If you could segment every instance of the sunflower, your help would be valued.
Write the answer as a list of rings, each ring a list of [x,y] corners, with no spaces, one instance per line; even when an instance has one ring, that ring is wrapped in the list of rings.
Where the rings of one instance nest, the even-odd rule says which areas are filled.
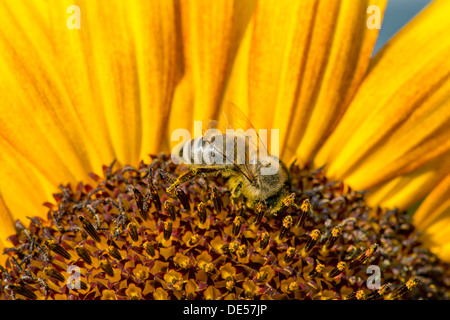
[[[31,220],[29,229],[44,237],[40,226],[59,209],[73,212],[66,205],[71,201],[89,201],[96,188],[79,183],[90,178],[99,186],[111,185],[117,194],[125,192],[119,181],[133,179],[136,208],[131,206],[134,200],[123,194],[126,209],[118,205],[115,220],[125,211],[141,216],[127,226],[131,241],[142,241],[140,254],[148,258],[174,256],[176,270],[168,270],[164,260],[151,266],[157,274],[165,271],[164,285],[154,287],[141,283],[140,275],[150,273],[148,265],[123,267],[136,282],[121,281],[116,294],[135,299],[147,294],[157,299],[169,297],[195,296],[199,289],[208,297],[216,298],[223,294],[217,286],[202,287],[196,280],[211,277],[220,281],[222,269],[214,265],[214,253],[206,250],[217,246],[217,252],[231,252],[241,264],[250,259],[248,253],[264,242],[262,234],[251,234],[255,241],[208,245],[193,261],[170,251],[170,240],[187,250],[196,245],[196,237],[173,239],[175,230],[191,231],[185,216],[186,200],[179,194],[179,202],[164,201],[164,212],[181,215],[181,223],[168,218],[146,242],[136,237],[144,232],[132,223],[152,224],[142,207],[151,195],[156,209],[157,199],[151,188],[150,172],[144,163],[156,166],[174,174],[179,173],[163,158],[148,155],[169,153],[176,142],[171,141],[171,132],[179,128],[193,129],[194,120],[217,119],[229,100],[243,110],[256,128],[279,129],[281,158],[287,163],[294,163],[293,171],[315,180],[343,181],[352,200],[359,201],[353,190],[365,190],[363,206],[385,214],[418,207],[412,222],[421,233],[420,246],[428,248],[443,261],[450,261],[449,221],[450,157],[450,108],[449,104],[450,40],[448,36],[450,4],[447,0],[435,0],[373,57],[371,57],[379,29],[367,28],[367,7],[374,5],[383,12],[386,0],[339,1],[175,1],[75,1],[80,13],[80,28],[67,28],[73,1],[5,1],[0,9],[2,25],[0,44],[2,104],[0,142],[0,247],[16,246],[25,238],[7,237],[26,228],[21,224]],[[131,248],[109,241],[85,217],[76,222],[84,232],[74,237],[79,241],[87,235],[106,248],[107,255],[119,261]],[[300,263],[318,243],[320,230],[310,229],[299,254],[294,248],[277,247],[280,264]],[[253,297],[260,290],[237,271],[243,279],[224,278],[223,288],[236,288],[235,281],[244,283],[227,298],[240,296]],[[63,258],[76,254],[88,264],[90,255],[84,248],[70,250],[51,240],[39,245]],[[275,284],[281,289],[277,294],[300,298],[304,283],[287,276]],[[121,279],[109,261],[104,263],[97,259],[92,261],[106,277]],[[352,270],[372,257],[373,247],[367,243],[366,251],[349,263]],[[183,266],[197,264],[203,273],[193,280],[180,272]],[[310,280],[322,273],[323,266],[314,263],[301,268]],[[238,237],[244,227],[221,216],[231,235]],[[66,277],[59,269],[50,267],[43,274],[57,281]],[[13,286],[18,293],[29,298],[37,297],[28,287]],[[104,290],[97,289],[93,296],[116,297],[108,284]],[[213,222],[202,217],[203,208],[198,206],[199,226]],[[198,193],[199,186],[194,185],[189,197],[206,201]],[[327,272],[335,277],[342,273],[341,264]],[[414,286],[416,279],[406,282],[395,293]],[[279,232],[270,223],[267,229],[270,238]],[[287,234],[302,225],[288,225]],[[138,176],[124,176],[124,171],[135,172]],[[104,181],[97,176],[95,172],[105,172]],[[359,292],[348,297],[362,297],[367,293]],[[114,162],[120,173],[107,166]],[[221,209],[234,210],[227,202]],[[64,222],[75,229],[71,218]],[[341,286],[341,295],[349,288]],[[326,218],[319,223],[327,227]]]

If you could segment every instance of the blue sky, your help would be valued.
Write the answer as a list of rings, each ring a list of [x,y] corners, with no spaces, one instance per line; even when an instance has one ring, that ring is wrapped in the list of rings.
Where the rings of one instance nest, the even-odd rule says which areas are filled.
[[[399,30],[418,13],[427,5],[432,1],[430,0],[389,0],[386,9],[384,19],[382,26],[380,30],[379,37],[375,47],[374,52],[375,53]]]

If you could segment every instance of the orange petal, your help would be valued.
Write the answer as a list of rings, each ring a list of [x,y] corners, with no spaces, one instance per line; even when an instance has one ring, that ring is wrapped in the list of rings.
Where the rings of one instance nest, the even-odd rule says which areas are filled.
[[[145,8],[140,12],[140,3],[78,1],[81,12],[81,29],[68,29],[65,23],[68,17],[67,8],[72,2],[63,0],[56,3],[8,1],[0,9],[0,18],[8,25],[0,31],[0,91],[4,93],[0,118],[1,130],[0,134],[1,148],[0,186],[5,204],[14,218],[21,218],[31,214],[45,214],[41,203],[50,199],[59,184],[85,179],[90,171],[101,172],[101,165],[108,164],[115,158],[123,163],[138,164],[140,153],[157,152],[163,136],[175,80],[176,66],[174,62],[177,53],[175,35],[175,5],[166,1],[154,5],[164,8]],[[142,133],[146,138],[141,141]]]
[[[331,25],[331,33],[326,43],[327,47],[323,53],[320,43],[312,41],[309,51],[307,64],[314,63],[316,72],[306,76],[301,90],[307,93],[300,93],[299,105],[306,110],[308,105],[313,105],[312,109],[305,114],[309,119],[305,129],[295,130],[290,134],[286,146],[286,158],[291,156],[290,150],[294,148],[298,133],[303,131],[303,137],[299,145],[296,149],[296,155],[300,160],[307,161],[311,160],[317,151],[338,123],[345,111],[363,79],[368,68],[371,56],[378,34],[378,29],[368,29],[367,22],[372,12],[367,13],[367,7],[374,5],[380,9],[380,20],[383,14],[387,1],[383,0],[375,0],[373,1],[342,1],[335,14],[337,15],[335,25]],[[294,121],[291,125],[295,129],[298,124]],[[308,82],[317,83],[308,88]],[[322,23],[319,15],[317,23]],[[321,62],[319,57],[323,57]]]
[[[422,203],[414,215],[414,223],[421,232],[421,239],[424,243],[427,246],[444,261],[450,262],[450,200],[449,196],[450,192],[450,174],[448,174],[433,190]]]
[[[175,92],[168,133],[169,138],[175,129],[183,129],[192,130],[194,121],[214,119],[220,119],[219,111],[221,106],[225,90],[230,74],[231,67],[235,58],[244,33],[250,20],[254,5],[253,1],[221,1],[217,2],[203,1],[183,1],[181,10],[182,18],[183,48],[185,56],[184,75]],[[178,142],[171,142],[171,147]]]
[[[440,181],[440,182],[425,199],[421,204],[418,209],[414,215],[414,222],[417,227],[421,230],[425,230],[433,224],[437,223],[445,217],[450,215],[450,200],[449,196],[450,192],[450,173]],[[450,235],[448,241],[450,243]]]
[[[196,0],[192,1],[183,1],[181,9],[182,15],[183,47],[185,54],[186,73],[191,79],[194,92],[194,107],[193,120],[217,119],[224,88],[230,69],[232,55],[237,46],[235,39],[234,18],[236,14],[237,4],[233,1],[224,0],[211,2],[207,0]]]
[[[101,105],[95,107],[102,108],[107,124],[108,134],[111,138],[111,142],[118,161],[122,163],[138,163],[141,145],[141,120],[140,113],[142,107],[139,100],[139,79],[136,61],[134,39],[129,23],[130,19],[127,15],[127,5],[122,2],[100,1],[91,1],[79,4],[83,17],[81,30],[86,29],[89,33],[90,57],[94,65],[89,71],[94,82],[96,93],[100,100]]]
[[[280,128],[281,146],[284,159],[288,159],[296,150],[304,136],[301,159],[307,159],[327,135],[345,108],[347,102],[343,101],[354,93],[366,70],[378,31],[366,29],[366,9],[372,2],[359,2],[356,6],[354,1],[331,2],[315,1],[280,3],[276,1],[260,1],[257,5],[250,35],[248,67],[239,73],[233,70],[233,77],[248,77],[248,106],[250,119],[257,128]],[[382,11],[386,1],[376,1]],[[245,98],[237,97],[231,100],[245,101]],[[242,95],[244,90],[234,90]],[[246,67],[245,59],[241,66]],[[312,122],[308,124],[311,116]]]
[[[33,35],[29,36],[31,40],[38,41],[38,50],[51,60],[52,64],[50,68],[54,68],[56,73],[55,77],[60,81],[64,89],[64,93],[69,99],[68,103],[63,106],[51,106],[58,112],[65,113],[64,108],[71,112],[70,122],[78,125],[77,129],[71,134],[77,135],[77,140],[86,146],[86,150],[92,169],[98,173],[101,169],[102,165],[110,163],[116,156],[108,130],[108,124],[104,113],[103,102],[99,94],[99,85],[94,72],[96,65],[92,55],[93,48],[91,40],[90,23],[88,19],[88,2],[78,1],[81,15],[81,29],[70,29],[60,23],[72,15],[67,12],[69,7],[74,2],[69,0],[61,0],[46,6],[41,3],[37,6],[48,19],[44,38]],[[51,47],[47,49],[41,44],[48,41]],[[35,15],[34,9],[30,14]],[[40,22],[35,20],[35,24]]]
[[[62,172],[79,174],[90,170],[91,164],[88,154],[91,149],[78,133],[82,130],[69,96],[65,90],[64,85],[53,65],[55,58],[52,54],[51,42],[47,36],[45,27],[30,17],[30,8],[24,5],[16,7],[14,1],[14,7],[3,6],[0,10],[0,18],[8,25],[0,31],[1,40],[0,45],[0,65],[1,73],[0,90],[3,94],[2,109],[0,118],[1,128],[0,136],[45,174],[54,175],[55,168],[59,168]],[[62,175],[66,177],[71,175]]]
[[[141,137],[140,159],[145,159],[146,154],[162,152],[163,144],[167,142],[167,125],[176,85],[180,80],[182,69],[182,43],[180,27],[180,10],[179,1],[140,1],[126,2],[133,38],[138,79],[138,91],[140,107],[140,118],[135,120],[141,122],[142,130],[136,134]]]
[[[316,165],[327,164],[327,174],[334,179],[343,179],[355,189],[371,189],[401,175],[412,174],[422,166],[442,156],[450,147],[448,139],[450,114],[448,106],[449,102],[450,86],[448,80],[450,76],[450,39],[447,34],[450,23],[447,17],[450,6],[449,1],[436,1],[429,6],[404,29],[391,40],[386,47],[377,54],[367,76],[338,126],[320,151],[315,160]]]
[[[448,163],[450,162],[450,151],[441,156],[413,171],[392,179],[385,183],[370,189],[366,197],[370,206],[380,206],[390,208],[398,208],[404,210],[409,208],[422,199],[430,192],[449,171]]]
[[[9,211],[6,206],[5,202],[4,202],[2,194],[0,192],[0,264],[4,264],[6,260],[6,256],[2,254],[4,248],[10,244],[6,240],[6,238],[14,233],[13,221]]]
[[[19,153],[4,140],[0,138],[0,163],[2,163],[0,171],[0,193],[1,197],[0,206],[0,238],[2,241],[12,234],[14,234],[14,221],[19,219],[26,224],[27,216],[44,216],[49,210],[42,205],[44,201],[52,199],[52,191],[56,191],[56,185],[52,183],[30,162],[28,158]],[[3,241],[3,245],[7,244]]]

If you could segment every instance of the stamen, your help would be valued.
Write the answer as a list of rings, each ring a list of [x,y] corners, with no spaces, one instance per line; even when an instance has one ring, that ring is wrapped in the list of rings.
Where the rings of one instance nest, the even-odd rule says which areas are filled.
[[[152,257],[154,257],[156,255],[154,242],[152,241],[142,244],[147,253]]]
[[[66,250],[60,245],[58,244],[53,240],[49,241],[46,241],[45,243],[48,248],[55,253],[67,259],[70,259],[71,257],[70,253]]]
[[[56,214],[54,212],[52,213],[53,221],[54,221],[56,226],[61,234],[63,234],[65,231],[63,227],[59,224],[59,220]]]
[[[122,259],[122,257],[120,253],[117,248],[113,246],[110,246],[106,249],[109,255],[119,261],[123,260]]]
[[[290,246],[287,250],[283,260],[286,264],[287,263],[291,262],[295,255],[295,252],[296,254],[295,248],[291,247]]]
[[[320,238],[321,237],[321,233],[318,229],[314,229],[316,230],[313,230],[308,238],[307,242],[303,250],[306,253],[308,253],[314,246]]]
[[[79,257],[89,265],[93,264],[92,263],[92,260],[88,250],[87,250],[83,247],[79,245],[78,244],[75,248],[76,251]]]
[[[168,221],[164,222],[164,232],[163,234],[164,238],[166,241],[170,239],[172,232],[172,222]]]
[[[59,272],[53,268],[47,267],[48,268],[44,268],[44,273],[48,276],[53,278],[59,281],[63,282],[65,281],[65,277]]]
[[[139,236],[137,227],[136,223],[132,222],[131,222],[127,225],[129,236],[130,234],[131,239],[135,242],[137,242],[139,240]]]
[[[105,261],[107,262],[101,262],[100,265],[101,269],[108,275],[112,277],[114,276],[114,271],[109,261]]]
[[[80,285],[79,289],[83,290],[87,290],[88,288],[87,284],[86,283],[82,281],[78,281],[79,287]],[[75,286],[76,282],[75,278],[71,283],[72,285],[72,289]],[[77,289],[79,288],[74,288]]]
[[[215,213],[218,214],[222,211],[223,205],[222,199],[216,187],[214,186],[212,186],[212,192],[211,194],[214,206]]]
[[[361,265],[366,263],[375,253],[377,249],[378,245],[376,244],[374,244],[349,264],[349,269],[354,269]]]
[[[149,217],[148,214],[148,209],[149,209],[147,205],[144,207],[144,202],[145,204],[144,198],[142,194],[137,188],[133,187],[133,191],[134,193],[135,199],[140,215],[144,221],[147,221]]]
[[[190,246],[194,246],[198,244],[200,240],[200,239],[199,235],[195,234],[189,239],[188,243]]]
[[[335,243],[342,233],[342,231],[341,227],[337,226],[335,226],[332,231],[331,234],[331,236],[329,237],[327,242],[325,246],[327,250],[331,249],[331,248]]]
[[[264,202],[258,202],[257,206],[256,207],[256,216],[254,221],[254,225],[256,226],[259,225],[262,220],[263,217],[266,211],[266,206],[262,203]]]
[[[234,240],[233,241],[229,243],[229,247],[228,247],[230,252],[233,253],[235,253],[238,249],[240,245],[240,243],[238,241]]]
[[[25,286],[17,285],[13,284],[9,284],[8,286],[14,293],[22,295],[32,300],[36,300],[37,299],[37,295]]]
[[[288,292],[292,292],[291,293],[296,291],[299,290],[299,284],[297,282],[293,281],[288,285],[287,290]]]
[[[197,205],[199,220],[201,224],[205,223],[207,217],[206,208],[203,202],[201,202]]]
[[[233,227],[232,231],[234,236],[238,236],[238,235],[240,231],[241,227],[245,221],[243,217],[241,216],[236,216],[233,222]]]
[[[270,236],[268,232],[263,232],[261,235],[260,245],[259,245],[261,250],[264,250],[267,246],[269,244]]]
[[[239,246],[236,252],[239,257],[244,258],[247,256],[247,246],[244,244],[243,244]]]
[[[389,283],[387,283],[380,287],[379,289],[375,290],[368,294],[366,299],[369,300],[376,300],[380,299],[385,295],[386,295],[390,292],[392,285]]]
[[[344,271],[346,267],[346,263],[342,261],[338,263],[337,266],[332,269],[328,274],[329,277],[332,278],[333,278],[339,275]]]
[[[314,269],[309,273],[309,277],[312,278],[314,278],[320,275],[321,275],[325,268],[325,265],[318,263]]]
[[[82,216],[79,216],[79,219],[84,229],[95,241],[100,243],[101,241],[100,237],[93,225],[86,219]]]
[[[221,251],[225,253],[229,253],[231,252],[229,247],[229,243],[225,243],[227,244],[222,245],[220,248]]]
[[[176,217],[175,207],[172,201],[168,199],[168,200],[165,201],[164,206],[165,210],[166,210],[169,217],[172,221],[175,221]]]
[[[295,193],[292,193],[284,199],[282,207],[275,213],[276,216],[281,217],[285,214],[288,208],[294,203],[295,199]]]
[[[409,280],[394,291],[391,296],[392,299],[397,299],[399,298],[407,292],[412,290],[413,289],[418,285],[419,279],[416,277],[414,277]]]
[[[235,287],[235,283],[234,279],[230,278],[226,280],[226,286],[225,286],[228,291],[232,291]]]
[[[309,215],[311,215],[311,205],[309,199],[305,199],[302,204],[301,207],[301,212],[300,217],[297,223],[296,227],[303,227],[303,225]]]
[[[366,296],[363,290],[359,290],[357,291],[352,293],[344,298],[347,300],[366,300]]]
[[[150,192],[151,196],[150,200],[151,199],[157,211],[161,212],[161,201],[157,191],[157,189],[153,183],[152,179],[153,175],[153,169],[149,167],[147,178],[148,184],[148,188]]]
[[[191,209],[189,201],[189,197],[187,195],[180,186],[175,189],[175,192],[183,207],[185,209],[188,211],[192,210]]]
[[[289,215],[285,217],[284,217],[282,222],[282,226],[280,229],[279,238],[281,241],[292,226],[293,224],[293,220],[291,216]]]

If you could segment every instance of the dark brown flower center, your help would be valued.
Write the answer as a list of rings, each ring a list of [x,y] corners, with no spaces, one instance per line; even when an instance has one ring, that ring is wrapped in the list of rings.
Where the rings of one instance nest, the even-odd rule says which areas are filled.
[[[410,298],[448,298],[448,268],[427,250],[421,247],[409,217],[405,213],[371,208],[366,205],[363,193],[351,190],[339,182],[329,182],[322,172],[294,166],[290,169],[292,184],[291,196],[287,198],[278,216],[268,216],[262,204],[253,209],[246,206],[244,198],[240,204],[233,204],[223,178],[198,178],[177,187],[173,195],[164,191],[184,169],[173,164],[167,156],[155,157],[150,165],[141,164],[137,169],[129,166],[114,171],[112,166],[104,168],[104,179],[92,173],[93,184],[80,183],[75,187],[61,185],[61,193],[55,195],[55,204],[47,204],[49,210],[48,219],[32,217],[27,228],[18,220],[16,224],[17,234],[10,237],[15,247],[4,250],[8,256],[6,264],[0,268],[0,299],[234,299],[387,299]]]

